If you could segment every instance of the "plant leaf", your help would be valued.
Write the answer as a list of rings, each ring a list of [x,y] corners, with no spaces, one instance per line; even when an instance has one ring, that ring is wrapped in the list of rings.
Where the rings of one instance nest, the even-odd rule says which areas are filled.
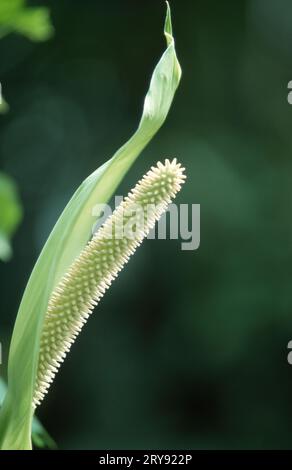
[[[35,447],[42,448],[55,449],[57,448],[56,444],[52,438],[42,425],[38,418],[34,417],[32,424],[32,440]],[[7,386],[4,380],[0,376],[0,408],[1,408],[5,395],[7,391]]]
[[[8,369],[8,392],[0,416],[0,442],[3,449],[31,449],[31,439],[32,403],[38,359],[40,339],[44,317],[52,291],[73,261],[81,251],[90,238],[93,224],[92,207],[96,204],[106,203],[115,191],[118,185],[138,156],[162,125],[168,113],[181,76],[181,70],[176,55],[171,26],[170,10],[168,5],[164,32],[167,39],[167,47],[153,73],[148,91],[145,99],[143,113],[138,129],[125,145],[121,147],[112,158],[95,171],[81,184],[64,210],[47,241],[34,268],[22,299],[14,330],[10,349]]]

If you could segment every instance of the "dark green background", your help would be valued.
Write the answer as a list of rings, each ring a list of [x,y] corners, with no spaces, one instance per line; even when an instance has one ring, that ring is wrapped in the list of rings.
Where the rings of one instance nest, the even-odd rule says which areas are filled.
[[[167,122],[131,170],[119,190],[124,195],[152,163],[169,156],[177,156],[187,169],[188,180],[179,198],[180,203],[201,203],[201,245],[198,251],[181,251],[180,241],[146,241],[104,298],[75,345],[39,412],[40,417],[61,448],[291,448],[292,441],[292,368],[287,361],[287,343],[292,337],[292,188],[292,108],[287,101],[287,82],[292,79],[292,4],[290,0],[173,0],[171,4],[178,55],[183,69],[183,79]],[[20,300],[31,269],[55,221],[71,194],[85,177],[114,153],[136,128],[152,70],[164,47],[162,32],[165,10],[163,0],[78,1],[53,0],[44,2],[50,8],[56,35],[49,41],[38,45],[16,35],[9,35],[0,42],[0,78],[11,109],[0,121],[0,168],[17,180],[24,207],[24,220],[13,241],[14,257],[9,264],[0,263],[0,286],[1,337],[6,362],[9,340]]]

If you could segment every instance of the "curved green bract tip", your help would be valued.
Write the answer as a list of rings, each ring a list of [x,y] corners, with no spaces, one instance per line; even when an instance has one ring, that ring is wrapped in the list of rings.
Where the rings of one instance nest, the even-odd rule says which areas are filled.
[[[166,37],[168,46],[171,43],[173,34],[172,29],[171,12],[169,4],[168,0],[167,2],[166,0],[167,10],[164,28],[164,33]]]

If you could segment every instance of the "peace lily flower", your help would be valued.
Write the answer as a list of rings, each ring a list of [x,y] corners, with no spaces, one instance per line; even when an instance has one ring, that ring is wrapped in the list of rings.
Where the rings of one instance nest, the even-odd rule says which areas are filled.
[[[181,78],[181,70],[176,54],[168,2],[164,31],[167,46],[154,70],[145,99],[142,116],[137,130],[123,146],[106,162],[83,181],[65,208],[52,231],[34,267],[22,298],[14,328],[10,347],[8,365],[8,388],[0,413],[0,449],[31,449],[31,426],[36,405],[41,402],[61,363],[92,310],[119,271],[124,265],[180,188],[184,178],[182,170],[176,161],[159,164],[146,175],[112,216],[89,242],[93,220],[91,210],[94,205],[107,203],[114,193],[118,185],[137,158],[165,121]],[[127,213],[127,209],[133,209],[137,202],[144,210],[149,202],[156,208],[146,216],[138,217],[136,231],[131,228],[131,218]],[[109,236],[114,227],[114,237]],[[122,228],[122,237],[118,232]]]

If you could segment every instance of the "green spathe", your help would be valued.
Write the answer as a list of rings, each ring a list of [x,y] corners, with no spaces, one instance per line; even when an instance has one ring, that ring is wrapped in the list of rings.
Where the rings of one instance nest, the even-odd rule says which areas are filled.
[[[51,293],[89,240],[93,223],[91,209],[96,204],[106,203],[115,191],[118,185],[138,156],[162,125],[168,113],[181,76],[181,70],[176,55],[171,23],[170,10],[168,4],[164,31],[167,42],[167,47],[153,73],[148,92],[145,99],[142,117],[137,130],[127,143],[118,150],[115,155],[86,179],[77,190],[61,215],[46,243],[31,275],[22,299],[14,329],[10,348],[8,368],[8,391],[0,415],[0,448],[5,449],[31,449],[31,429],[33,413],[32,404],[39,358],[40,340],[45,315]]]

